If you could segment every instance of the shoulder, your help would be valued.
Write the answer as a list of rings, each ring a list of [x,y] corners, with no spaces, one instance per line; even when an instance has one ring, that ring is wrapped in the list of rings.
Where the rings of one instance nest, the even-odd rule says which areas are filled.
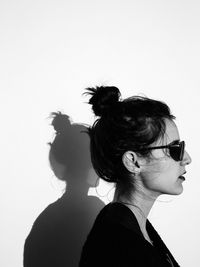
[[[139,225],[135,216],[131,210],[124,205],[116,202],[115,203],[111,203],[105,206],[100,212],[97,217],[93,228],[100,229],[104,227],[104,226],[108,227],[108,226],[112,227],[123,228],[134,232],[140,235],[141,235],[141,233]]]
[[[150,250],[138,228],[138,225],[135,217],[130,210],[126,207],[120,204],[113,203],[108,205],[102,209],[98,216],[90,233],[89,234],[82,251],[81,262],[81,266],[93,266],[91,265],[101,254],[101,259],[99,259],[99,264],[94,266],[131,266],[135,263],[141,263],[144,261],[147,263],[144,256],[146,251]]]
[[[45,239],[51,240],[53,235],[54,235],[55,230],[54,232],[56,226],[60,220],[61,213],[62,214],[63,214],[62,210],[61,199],[59,199],[54,202],[48,205],[38,216],[35,220],[27,237],[26,236],[25,245],[27,246],[31,244],[31,245],[36,243],[40,246],[41,245],[43,240],[47,240]]]

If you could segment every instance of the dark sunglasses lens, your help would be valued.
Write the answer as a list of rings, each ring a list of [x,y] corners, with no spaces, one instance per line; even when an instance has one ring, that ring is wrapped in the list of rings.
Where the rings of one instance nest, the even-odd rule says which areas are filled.
[[[184,153],[184,147],[185,145],[183,140],[181,143],[180,141],[180,143],[176,145],[172,145],[169,149],[170,155],[175,161],[182,161]]]

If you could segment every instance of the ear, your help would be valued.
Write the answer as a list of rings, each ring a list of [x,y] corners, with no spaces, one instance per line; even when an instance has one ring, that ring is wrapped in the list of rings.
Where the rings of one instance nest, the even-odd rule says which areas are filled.
[[[124,165],[128,171],[135,174],[139,174],[140,172],[140,167],[137,161],[137,157],[138,158],[136,153],[132,151],[128,151],[124,153],[122,157],[122,161]]]

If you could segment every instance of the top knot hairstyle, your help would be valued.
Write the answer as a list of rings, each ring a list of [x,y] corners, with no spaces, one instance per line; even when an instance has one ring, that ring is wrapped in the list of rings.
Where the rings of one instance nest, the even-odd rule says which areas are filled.
[[[130,177],[130,174],[123,164],[122,159],[123,154],[127,151],[137,151],[150,145],[164,135],[165,131],[165,119],[172,120],[176,118],[171,114],[169,107],[163,102],[140,96],[135,96],[127,98],[123,100],[120,99],[121,94],[118,88],[113,86],[99,86],[101,87],[87,88],[85,94],[90,95],[89,104],[91,104],[94,114],[100,117],[94,122],[93,126],[88,128],[88,133],[90,137],[90,144],[91,158],[93,166],[99,177],[108,182],[114,182],[118,184],[127,184]],[[149,157],[151,153],[149,150],[143,150],[138,153],[145,157]]]
[[[91,104],[95,115],[98,116],[102,116],[109,113],[111,107],[114,108],[114,105],[118,102],[121,95],[119,90],[118,88],[113,86],[111,87],[105,87],[101,86],[103,87],[90,88],[86,89],[88,90],[88,94],[91,94],[92,96],[90,100],[89,99],[89,104]]]

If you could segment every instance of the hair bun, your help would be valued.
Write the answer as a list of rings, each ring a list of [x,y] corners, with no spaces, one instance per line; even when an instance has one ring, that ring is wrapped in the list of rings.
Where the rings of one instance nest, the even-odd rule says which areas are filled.
[[[118,102],[121,94],[118,88],[113,86],[102,86],[98,87],[98,86],[94,88],[89,88],[85,89],[89,91],[86,93],[92,95],[92,96],[89,101],[89,104],[91,104],[95,115],[97,116],[101,116],[107,114],[112,106]]]
[[[70,117],[68,115],[64,114],[63,115],[60,111],[58,112],[52,112],[51,115],[52,119],[53,117],[52,123],[51,123],[54,128],[54,130],[55,130],[57,134],[61,134],[66,132],[68,128],[68,127],[70,124]]]

